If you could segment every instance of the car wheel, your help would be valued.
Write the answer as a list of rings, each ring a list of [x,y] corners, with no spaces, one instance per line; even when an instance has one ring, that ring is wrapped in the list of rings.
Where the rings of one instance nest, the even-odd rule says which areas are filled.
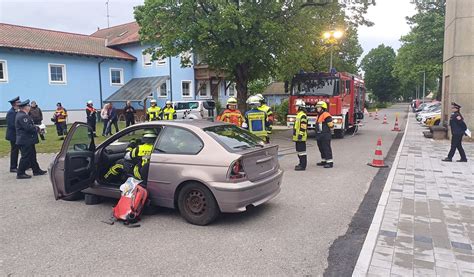
[[[192,224],[204,226],[210,223],[216,219],[220,212],[216,201],[212,193],[204,186],[198,183],[193,182],[185,185],[180,191],[178,197],[178,206],[180,213],[185,220]]]
[[[76,201],[84,198],[84,194],[81,192],[77,192],[75,193],[74,193],[70,195],[63,198],[62,199],[62,200],[67,201]]]
[[[101,197],[97,196],[98,195],[89,194],[85,194],[85,204],[88,205],[95,205],[101,203]]]

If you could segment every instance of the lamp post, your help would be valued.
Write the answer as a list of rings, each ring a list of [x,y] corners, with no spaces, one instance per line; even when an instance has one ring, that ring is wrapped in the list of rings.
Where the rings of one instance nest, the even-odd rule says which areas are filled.
[[[332,31],[328,31],[323,34],[323,38],[327,40],[330,44],[331,48],[330,55],[330,63],[329,72],[331,72],[333,68],[333,51],[334,45],[339,39],[343,37],[343,32],[341,31],[334,30]]]

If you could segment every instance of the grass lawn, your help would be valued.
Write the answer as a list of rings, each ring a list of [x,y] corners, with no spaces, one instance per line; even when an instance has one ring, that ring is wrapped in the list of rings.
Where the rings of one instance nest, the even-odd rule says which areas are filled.
[[[45,139],[43,142],[40,138],[40,142],[36,145],[36,149],[38,153],[58,153],[62,145],[63,141],[58,138],[56,131],[56,127],[53,125],[48,125],[47,128],[47,132],[45,135]],[[0,127],[0,157],[9,155],[10,147],[10,142],[5,139],[6,127]],[[104,141],[106,138],[99,135],[102,133],[102,129],[103,125],[102,122],[98,122],[97,127],[97,133],[98,137],[95,140],[96,145]],[[122,130],[125,126],[125,122],[119,122],[119,129]],[[73,124],[69,124],[68,128]],[[114,128],[111,129],[114,131]]]

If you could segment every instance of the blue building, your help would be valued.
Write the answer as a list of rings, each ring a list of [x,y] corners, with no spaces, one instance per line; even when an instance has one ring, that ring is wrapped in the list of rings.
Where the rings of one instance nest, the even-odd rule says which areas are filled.
[[[70,114],[69,121],[84,120],[85,115],[84,110],[87,101],[92,100],[97,108],[104,102],[111,102],[120,109],[126,100],[131,100],[136,108],[146,107],[149,100],[154,97],[161,106],[168,100],[174,101],[200,99],[213,99],[224,103],[229,96],[236,96],[235,86],[225,79],[225,75],[214,72],[194,53],[183,53],[176,57],[169,57],[153,61],[150,55],[143,52],[150,46],[141,44],[139,40],[139,27],[136,21],[100,30],[92,34],[86,35],[55,31],[0,23],[0,117],[10,108],[8,100],[18,95],[23,99],[35,100],[43,111],[54,111],[57,102],[61,102]],[[193,61],[183,66],[182,59]]]

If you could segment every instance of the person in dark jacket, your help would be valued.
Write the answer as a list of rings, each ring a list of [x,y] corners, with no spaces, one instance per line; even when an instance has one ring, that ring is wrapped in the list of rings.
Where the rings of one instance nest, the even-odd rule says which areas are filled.
[[[467,158],[464,150],[462,146],[462,139],[467,129],[467,126],[462,115],[461,116],[460,110],[461,106],[453,102],[452,101],[451,108],[452,112],[451,117],[449,123],[451,130],[451,147],[447,157],[441,160],[447,162],[452,162],[452,159],[455,153],[456,149],[458,150],[461,157],[461,159],[456,162],[467,162]]]
[[[112,135],[112,125],[114,125],[116,133],[119,132],[118,123],[118,116],[117,111],[111,102],[108,105],[108,109],[109,119],[108,126],[106,131],[106,135]]]
[[[6,117],[7,127],[5,139],[10,142],[11,149],[10,154],[10,172],[15,173],[17,172],[18,161],[19,151],[19,147],[16,143],[16,137],[15,120],[18,108],[18,104],[21,102],[19,96],[18,96],[8,101],[11,105],[11,109],[7,112]]]
[[[321,156],[322,161],[316,164],[319,166],[323,166],[325,168],[333,168],[333,158],[331,144],[331,130],[334,126],[331,114],[327,112],[328,108],[327,103],[323,101],[319,101],[316,105],[316,110],[318,114],[316,121],[316,137],[317,143]]]
[[[124,108],[124,112],[126,123],[126,127],[130,126],[135,124],[135,118],[134,118],[136,111],[134,107],[132,106],[130,101],[128,101],[127,100],[126,105]]]
[[[86,117],[88,126],[90,126],[93,131],[93,136],[97,138],[96,131],[97,114],[97,110],[93,107],[93,103],[91,99],[87,102],[86,109]]]
[[[37,127],[34,123],[32,118],[28,114],[30,110],[29,100],[27,99],[19,104],[20,111],[16,115],[15,121],[16,135],[16,144],[19,145],[21,153],[21,157],[17,171],[17,179],[27,179],[32,177],[26,173],[27,168],[32,168],[34,176],[44,175],[47,171],[42,170],[39,166],[37,161],[35,145],[39,142],[38,138]]]
[[[41,109],[38,107],[36,102],[32,100],[31,104],[31,108],[29,114],[31,118],[32,118],[35,125],[40,125],[42,124],[43,116]],[[45,140],[44,133],[44,131],[40,131],[39,134],[42,140]]]

